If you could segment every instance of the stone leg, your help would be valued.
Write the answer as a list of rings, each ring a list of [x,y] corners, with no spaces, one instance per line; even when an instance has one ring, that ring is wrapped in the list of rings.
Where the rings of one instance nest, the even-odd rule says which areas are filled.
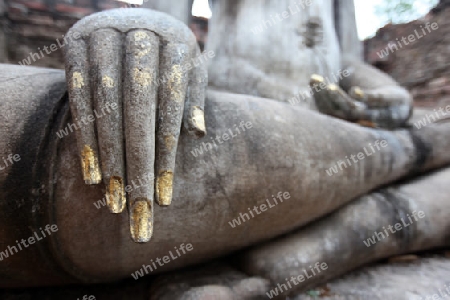
[[[286,284],[286,279],[295,278],[295,282],[289,282],[292,287],[282,292],[289,295],[297,291],[306,291],[364,265],[392,256],[413,253],[430,249],[450,246],[450,221],[447,214],[450,210],[449,192],[450,169],[446,169],[423,178],[389,188],[383,189],[362,197],[343,208],[315,223],[289,235],[256,247],[239,256],[239,264],[246,273],[268,279],[274,284]],[[446,278],[450,275],[450,270],[447,266]],[[360,283],[367,281],[361,278]],[[388,299],[399,299],[396,297]]]

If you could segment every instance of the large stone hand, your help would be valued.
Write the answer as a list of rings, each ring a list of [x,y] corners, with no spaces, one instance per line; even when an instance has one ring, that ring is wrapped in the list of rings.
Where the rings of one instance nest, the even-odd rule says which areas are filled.
[[[392,129],[404,126],[411,117],[413,108],[411,96],[406,89],[398,85],[392,78],[378,70],[356,59],[345,57],[342,63],[346,70],[351,70],[350,75],[342,79],[339,85],[332,84],[328,85],[325,82],[323,77],[316,75],[312,76],[310,84],[312,89],[316,91],[315,96],[315,101],[318,108],[323,113],[346,120],[359,123],[366,126]]]
[[[207,74],[205,65],[192,66],[192,61],[200,52],[193,34],[183,23],[163,13],[145,9],[119,9],[89,16],[73,26],[67,35],[80,38],[71,41],[65,49],[66,71],[72,117],[74,122],[83,122],[76,134],[81,161],[82,175],[87,185],[99,184],[102,180],[106,187],[107,203],[111,213],[120,213],[125,209],[127,191],[130,217],[131,235],[135,242],[146,242],[150,240],[153,229],[153,201],[155,193],[157,204],[164,206],[170,205],[172,198],[172,186],[176,152],[184,110],[184,126],[190,134],[200,137],[206,134],[203,114]],[[147,183],[136,189],[131,183],[143,181]],[[156,174],[156,187],[152,184]],[[130,185],[125,189],[125,182]]]

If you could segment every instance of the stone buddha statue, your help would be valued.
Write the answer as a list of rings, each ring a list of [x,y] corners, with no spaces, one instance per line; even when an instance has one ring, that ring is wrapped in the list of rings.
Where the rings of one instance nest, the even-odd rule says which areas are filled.
[[[419,131],[407,125],[412,113],[412,100],[408,92],[387,75],[362,62],[352,0],[274,1],[227,0],[214,2],[206,53],[212,53],[210,59],[198,60],[202,54],[191,31],[183,22],[169,15],[172,9],[180,9],[176,1],[154,1],[151,5],[166,12],[140,8],[110,10],[86,17],[73,26],[68,35],[73,37],[65,48],[66,71],[7,65],[1,65],[0,86],[3,93],[0,156],[19,155],[21,159],[1,172],[0,219],[0,251],[7,251],[0,262],[1,287],[12,287],[107,282],[129,277],[141,268],[148,274],[155,274],[200,263],[253,246],[242,254],[242,267],[250,273],[273,280],[287,277],[293,270],[327,257],[334,269],[313,283],[322,282],[381,257],[447,245],[445,239],[450,223],[439,214],[437,224],[421,222],[395,244],[369,250],[353,261],[349,254],[361,250],[360,240],[368,230],[363,224],[383,226],[416,209],[428,214],[448,205],[440,195],[435,202],[422,200],[437,191],[425,191],[417,197],[402,197],[400,191],[372,192],[383,186],[442,167],[449,163],[450,128],[447,124],[431,125]],[[56,230],[38,242],[24,246],[20,241],[44,232],[47,225]],[[442,192],[442,178],[449,175],[444,173],[426,180]],[[281,249],[296,253],[290,261],[273,257]],[[262,243],[296,230],[290,240]],[[374,150],[372,154],[359,158],[364,148],[387,144]],[[321,217],[323,226],[303,228]],[[278,204],[263,211],[262,206],[276,199]],[[338,246],[350,230],[346,247]],[[328,172],[333,166],[341,166],[335,174]],[[242,224],[233,227],[234,221],[242,217]],[[344,210],[350,201],[356,208]],[[342,260],[334,261],[329,257],[342,256]],[[179,252],[190,244],[191,251]],[[268,256],[264,265],[261,252]]]

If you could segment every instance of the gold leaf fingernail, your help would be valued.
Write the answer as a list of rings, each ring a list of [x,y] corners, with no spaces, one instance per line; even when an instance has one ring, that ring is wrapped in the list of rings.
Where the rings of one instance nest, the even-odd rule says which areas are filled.
[[[112,176],[109,181],[109,183],[107,189],[107,204],[109,208],[112,213],[120,213],[124,210],[126,202],[125,192],[124,190],[123,179],[120,177],[116,176]]]
[[[329,90],[332,91],[338,91],[339,89],[339,87],[338,86],[334,84],[330,84],[328,87]]]
[[[204,111],[200,108],[196,106],[194,108],[193,106],[192,118],[192,122],[194,126],[195,126],[197,130],[202,132],[206,132],[205,119],[204,115]]]
[[[364,93],[364,92],[361,88],[357,87],[355,87],[353,91],[355,96],[360,99],[363,99],[365,94]]]
[[[314,73],[311,77],[310,82],[311,84],[315,84],[324,82],[324,78],[322,76],[315,74]]]
[[[85,145],[83,151],[81,155],[82,159],[81,159],[83,174],[83,178],[86,184],[97,184],[101,182],[101,175],[99,167],[98,159],[91,147],[87,145]]]
[[[153,219],[151,207],[150,208],[151,203],[148,199],[142,198],[137,198],[131,208],[130,215],[130,230],[132,238],[135,242],[139,243],[143,243],[148,242],[151,238],[153,231]]]
[[[156,198],[159,205],[164,206],[168,206],[170,205],[172,201],[173,181],[173,173],[169,171],[162,171],[157,178],[156,183]]]

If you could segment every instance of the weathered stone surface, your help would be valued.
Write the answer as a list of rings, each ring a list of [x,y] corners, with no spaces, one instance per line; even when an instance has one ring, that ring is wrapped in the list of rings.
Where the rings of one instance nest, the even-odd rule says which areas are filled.
[[[284,289],[285,295],[297,291],[304,291],[343,275],[361,266],[394,256],[419,252],[435,248],[450,247],[448,236],[450,221],[446,217],[450,208],[448,198],[450,169],[445,169],[422,178],[388,188],[378,190],[359,198],[327,217],[286,236],[271,241],[265,245],[260,245],[241,254],[239,262],[242,269],[248,274],[268,279],[273,283],[287,284],[286,279],[297,278],[297,284],[290,282],[292,286]]]
[[[274,287],[263,278],[250,277],[235,269],[228,263],[213,263],[183,272],[172,273],[154,278],[144,278],[138,281],[128,280],[113,284],[84,286],[15,290],[0,290],[0,298],[4,300],[18,300],[45,299],[49,300],[72,299],[80,299],[85,295],[93,295],[97,299],[120,300],[127,299],[146,300],[211,300],[258,300],[269,299],[267,294]],[[343,277],[316,288],[288,297],[284,295],[276,299],[295,300],[377,300],[381,299],[410,300],[418,300],[431,299],[435,295],[435,299],[442,300],[447,299],[450,294],[450,283],[448,275],[450,271],[450,260],[439,254],[428,254],[411,263],[395,263],[381,262],[351,273]]]
[[[313,300],[318,298],[311,295],[318,295],[319,299],[330,300],[375,300],[384,299],[407,300],[416,300],[433,299],[442,300],[447,299],[450,295],[450,283],[449,279],[450,269],[450,260],[441,256],[425,257],[420,259],[415,262],[403,264],[401,263],[395,264],[383,263],[363,268],[362,270],[356,271],[342,278],[331,282],[321,289],[313,289],[308,293],[289,298],[293,300]]]

